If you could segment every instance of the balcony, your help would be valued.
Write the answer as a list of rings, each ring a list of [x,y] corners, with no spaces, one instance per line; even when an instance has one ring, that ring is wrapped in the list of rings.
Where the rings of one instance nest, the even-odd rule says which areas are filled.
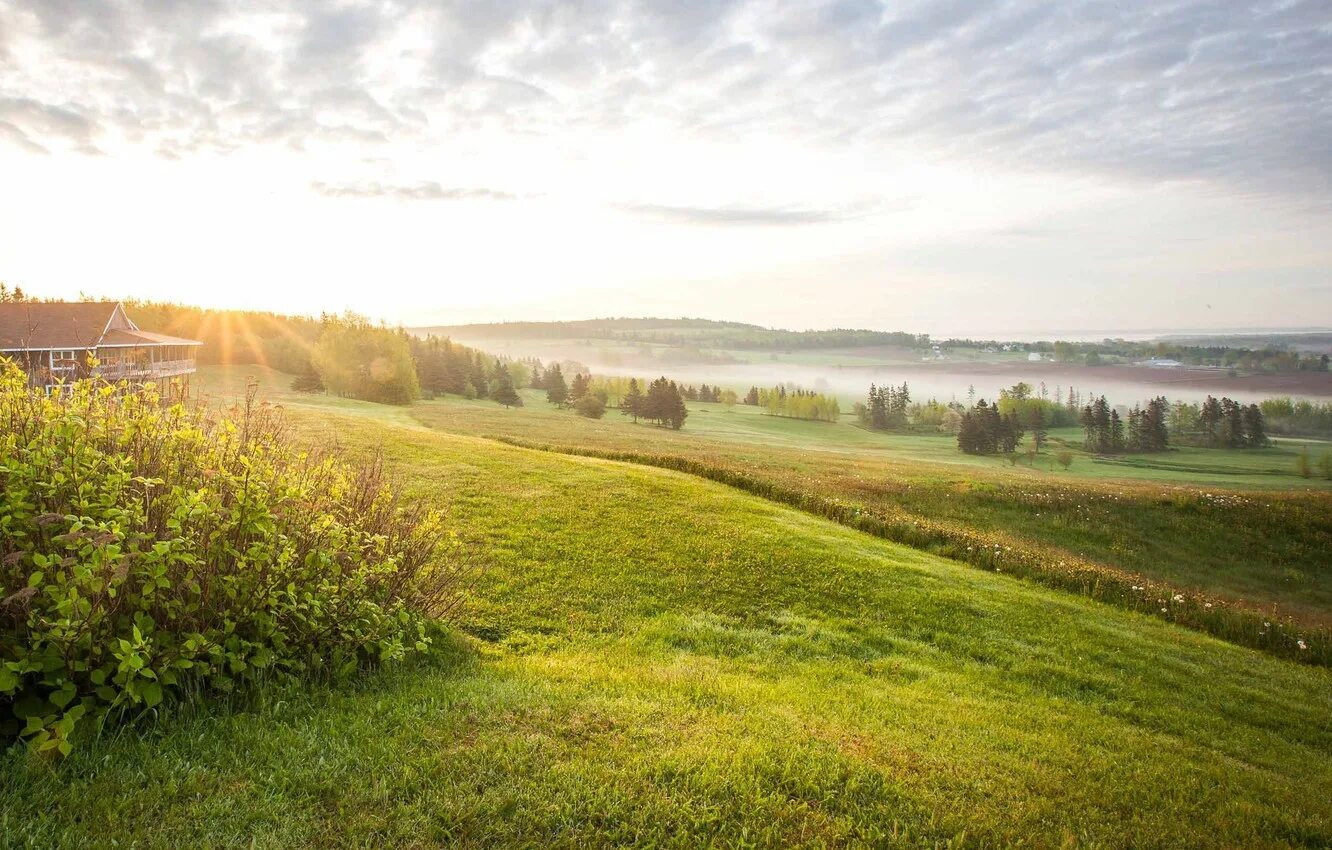
[[[137,381],[152,380],[192,373],[196,370],[196,359],[159,360],[155,362],[103,363],[93,369],[93,376],[108,381],[118,381],[122,380]]]
[[[40,367],[28,369],[29,385],[33,387],[51,387],[62,381],[68,383],[91,377],[109,382],[138,382],[155,381],[196,372],[196,359],[190,358],[149,362],[102,363],[92,368],[73,366]]]

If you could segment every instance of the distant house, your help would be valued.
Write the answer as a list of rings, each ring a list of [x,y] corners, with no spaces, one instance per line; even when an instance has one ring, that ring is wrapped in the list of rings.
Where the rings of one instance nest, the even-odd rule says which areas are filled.
[[[1039,362],[1043,360],[1041,353],[1037,352],[1029,352],[1027,358],[1029,362]]]
[[[64,381],[91,378],[109,381],[156,382],[165,396],[183,397],[188,394],[190,375],[195,372],[195,351],[200,342],[140,330],[128,317],[119,302],[21,302],[0,304],[0,357],[16,363],[27,375],[31,386],[49,390]]]
[[[1153,358],[1142,362],[1138,365],[1142,365],[1153,368],[1181,368],[1185,365],[1180,361],[1174,359],[1164,358]]]

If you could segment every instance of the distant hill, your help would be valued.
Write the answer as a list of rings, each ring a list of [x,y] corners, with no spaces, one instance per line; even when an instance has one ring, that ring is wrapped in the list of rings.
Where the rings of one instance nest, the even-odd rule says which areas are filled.
[[[686,318],[602,318],[596,319],[556,322],[509,322],[422,327],[409,329],[419,335],[438,335],[464,340],[606,340],[674,345],[704,346],[715,349],[754,349],[849,348],[869,346],[897,346],[913,348],[930,344],[928,335],[858,329],[838,329],[797,331],[769,328],[745,323]]]

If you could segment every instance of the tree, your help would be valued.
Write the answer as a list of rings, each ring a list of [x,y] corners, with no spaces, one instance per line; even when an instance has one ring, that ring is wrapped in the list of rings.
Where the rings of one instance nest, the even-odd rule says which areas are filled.
[[[659,425],[677,429],[681,428],[687,416],[687,410],[683,396],[676,384],[661,376],[650,384],[642,406],[641,415]]]
[[[727,389],[720,392],[717,400],[728,408],[732,407],[738,402],[738,397],[735,390]]]
[[[1306,444],[1296,459],[1296,472],[1302,477],[1307,479],[1312,476],[1312,466],[1310,460],[1308,445]]]
[[[568,400],[572,402],[577,402],[587,395],[590,385],[590,377],[582,373],[576,373],[569,387],[568,396]]]
[[[868,406],[870,413],[870,427],[876,429],[886,429],[889,424],[889,411],[885,389],[878,388],[871,383],[868,400]]]
[[[574,409],[577,414],[588,418],[599,419],[604,415],[606,409],[606,405],[598,396],[591,394],[585,394],[574,403]]]
[[[569,392],[559,363],[553,363],[545,373],[545,383],[547,391],[547,401],[562,409],[569,399]]]
[[[351,314],[342,317],[325,317],[313,358],[317,369],[328,390],[338,395],[383,403],[406,404],[420,397],[420,387],[407,336],[373,325],[367,319]]]
[[[521,406],[523,403],[514,386],[510,372],[502,368],[497,371],[497,381],[491,395],[492,399],[507,408]]]
[[[1032,433],[1035,450],[1039,453],[1044,447],[1047,437],[1047,432],[1044,413],[1041,405],[1033,405],[1029,407],[1028,418],[1028,425]]]
[[[1117,410],[1112,410],[1110,417],[1110,447],[1112,452],[1122,452],[1125,447],[1125,443],[1124,424]]]
[[[684,397],[675,383],[671,382],[669,386],[670,391],[669,404],[667,409],[666,424],[674,430],[679,430],[683,425],[688,413]]]
[[[1251,404],[1244,409],[1243,422],[1245,437],[1245,445],[1252,447],[1261,447],[1266,445],[1268,441],[1265,431],[1262,411],[1257,404]]]
[[[751,406],[759,406],[759,391],[756,386],[752,386],[744,398],[743,404]]]
[[[291,386],[292,391],[307,393],[319,393],[326,392],[326,387],[312,361],[305,370],[292,381]]]
[[[632,421],[636,423],[643,408],[644,397],[635,378],[629,380],[628,388],[621,400],[620,407],[621,412],[632,417]]]

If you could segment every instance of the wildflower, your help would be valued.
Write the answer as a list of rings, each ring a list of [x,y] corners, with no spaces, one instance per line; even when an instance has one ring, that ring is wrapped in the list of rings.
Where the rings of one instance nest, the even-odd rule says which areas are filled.
[[[1181,603],[1185,600],[1182,594],[1176,594],[1173,596],[1173,600],[1178,603]]]
[[[1307,650],[1308,648],[1307,643],[1302,639],[1297,640],[1297,644],[1300,650]]]
[[[1163,607],[1160,609],[1162,613],[1168,613],[1168,609],[1164,607]]]

